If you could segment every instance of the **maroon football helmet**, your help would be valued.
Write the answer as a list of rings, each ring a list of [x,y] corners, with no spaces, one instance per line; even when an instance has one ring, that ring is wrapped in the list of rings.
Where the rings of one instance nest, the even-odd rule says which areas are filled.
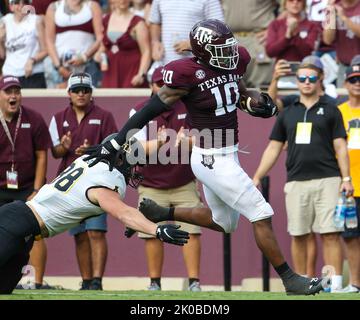
[[[238,43],[229,27],[221,21],[216,19],[206,19],[195,24],[189,34],[192,51],[194,55],[204,63],[211,66],[222,69],[231,70],[236,68],[239,60]]]

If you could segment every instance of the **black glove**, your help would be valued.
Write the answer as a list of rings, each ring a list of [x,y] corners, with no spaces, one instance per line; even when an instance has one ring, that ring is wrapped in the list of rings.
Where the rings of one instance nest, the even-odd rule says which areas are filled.
[[[135,230],[128,227],[126,227],[125,232],[126,233],[124,233],[127,238],[131,238],[136,232]]]
[[[169,224],[164,224],[166,225],[161,225],[157,227],[156,232],[156,237],[163,242],[165,242],[173,244],[182,246],[187,243],[187,239],[189,239],[189,233],[181,230],[177,230],[181,227],[179,225]]]
[[[260,94],[260,98],[257,106],[252,106],[250,107],[246,102],[245,105],[246,106],[243,110],[248,113],[252,116],[257,117],[268,118],[278,114],[278,109],[277,105],[273,102],[272,98],[266,93],[261,92]]]
[[[98,144],[90,147],[86,149],[85,154],[89,154],[88,155],[85,159],[84,157],[84,161],[88,161],[89,160],[94,159],[89,165],[90,168],[102,160],[107,160],[109,163],[109,170],[112,171],[119,153],[120,151],[116,150],[113,146],[110,139],[110,141],[108,141],[103,144]]]

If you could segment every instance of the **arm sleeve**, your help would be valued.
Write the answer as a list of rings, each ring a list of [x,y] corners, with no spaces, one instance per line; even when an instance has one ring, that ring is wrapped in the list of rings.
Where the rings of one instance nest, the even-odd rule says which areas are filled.
[[[135,137],[137,140],[142,141],[146,141],[147,139],[147,133],[146,126],[145,126],[132,137]],[[133,116],[136,112],[136,110],[135,109],[131,109],[129,113],[129,118]]]
[[[50,137],[51,135],[52,144],[54,147],[60,144],[60,138],[58,130],[56,121],[55,116],[53,116],[50,122],[49,129]]]
[[[170,110],[171,107],[162,102],[157,94],[151,98],[141,110],[137,112],[130,118],[119,132],[115,138],[116,142],[120,145],[124,144],[126,140],[134,135],[138,131],[145,126],[148,122],[164,112]]]
[[[39,115],[37,119],[36,120],[35,129],[33,133],[33,138],[35,150],[46,150],[51,147],[52,143],[51,144],[51,139],[48,128],[43,118]]]
[[[108,136],[109,135],[117,131],[118,131],[113,115],[109,112],[107,112],[104,114],[104,118],[103,123],[101,127],[101,138],[102,140]]]
[[[281,141],[279,142],[284,142],[287,140],[286,131],[286,130],[283,124],[283,116],[285,112],[284,110],[283,112],[281,112],[277,118],[274,126],[270,135],[270,140]]]

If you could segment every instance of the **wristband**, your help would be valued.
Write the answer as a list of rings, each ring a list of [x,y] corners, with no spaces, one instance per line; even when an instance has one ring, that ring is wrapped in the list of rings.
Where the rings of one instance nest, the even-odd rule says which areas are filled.
[[[353,179],[349,176],[345,177],[343,177],[342,180],[342,182],[351,182],[352,180]]]

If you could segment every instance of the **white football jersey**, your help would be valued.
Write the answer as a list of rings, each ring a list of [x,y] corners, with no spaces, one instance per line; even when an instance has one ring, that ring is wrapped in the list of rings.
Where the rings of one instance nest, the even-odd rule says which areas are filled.
[[[116,168],[110,173],[108,164],[101,162],[92,167],[88,167],[88,162],[81,160],[86,156],[82,156],[76,160],[56,178],[49,184],[44,185],[33,199],[28,202],[37,212],[45,224],[49,232],[49,237],[63,232],[77,225],[85,219],[101,214],[104,211],[97,205],[92,203],[87,196],[87,191],[92,188],[104,187],[118,192],[120,199],[124,199],[126,188],[126,184],[124,176]]]

